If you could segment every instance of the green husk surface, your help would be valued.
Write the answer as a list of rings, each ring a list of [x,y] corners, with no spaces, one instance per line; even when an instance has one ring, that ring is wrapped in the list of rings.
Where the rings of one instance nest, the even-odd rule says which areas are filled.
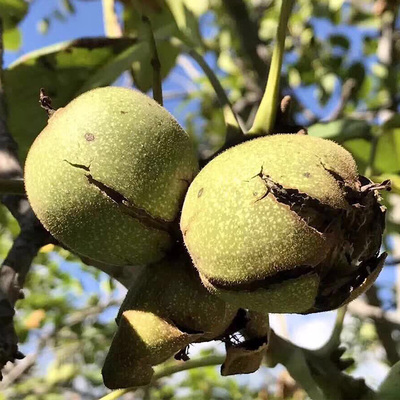
[[[376,267],[384,221],[377,193],[373,188],[363,191],[363,184],[358,175],[355,162],[350,153],[332,141],[301,135],[280,134],[251,140],[228,150],[215,158],[200,172],[189,188],[182,211],[181,228],[185,243],[207,289],[237,306],[265,312],[315,312],[338,307],[350,292],[361,286],[369,265]],[[334,286],[337,276],[345,282]],[[335,303],[336,292],[343,298]],[[358,273],[359,265],[364,269]]]
[[[103,368],[103,375],[106,386],[115,388],[144,385],[150,383],[152,375],[152,367],[180,352],[185,355],[185,348],[191,343],[223,338],[233,322],[238,310],[207,291],[203,286],[197,273],[193,268],[187,256],[183,256],[177,259],[160,262],[146,267],[138,279],[130,289],[122,305],[117,318],[118,330],[114,338]]]
[[[85,92],[51,117],[47,126],[36,139],[28,154],[25,167],[25,181],[28,197],[34,211],[39,219],[55,238],[74,251],[95,260],[118,265],[149,263],[162,258],[171,245],[171,224],[176,219],[187,188],[197,171],[197,159],[188,135],[168,112],[147,96],[137,91],[124,88],[108,87]]]

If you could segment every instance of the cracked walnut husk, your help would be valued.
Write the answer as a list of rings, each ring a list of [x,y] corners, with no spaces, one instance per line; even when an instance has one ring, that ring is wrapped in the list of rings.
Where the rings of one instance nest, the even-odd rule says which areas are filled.
[[[358,174],[355,162],[350,153],[334,142],[314,137],[299,135],[281,134],[251,140],[228,150],[211,161],[194,180],[189,188],[182,211],[181,228],[186,246],[205,286],[211,291],[236,306],[263,312],[282,313],[308,313],[331,310],[345,304],[369,288],[380,272],[386,255],[379,253],[384,226],[385,208],[379,204],[379,189],[390,189],[390,183],[375,184]]]
[[[193,343],[214,340],[223,340],[229,343],[230,333],[244,328],[248,322],[245,314],[207,291],[202,284],[187,255],[183,255],[177,258],[166,260],[147,266],[129,290],[116,319],[118,329],[114,337],[102,371],[105,385],[112,389],[150,384],[153,374],[153,366],[160,364],[174,355],[176,359],[185,361],[189,359],[188,346]]]
[[[138,91],[117,87],[107,87],[92,90],[81,95],[66,106],[51,114],[48,124],[36,139],[29,152],[25,166],[25,182],[27,195],[33,210],[46,229],[58,240],[74,252],[100,262],[117,265],[133,265],[154,262],[164,257],[176,242],[176,221],[188,186],[198,170],[197,158],[188,134],[183,130],[171,114],[152,99]]]

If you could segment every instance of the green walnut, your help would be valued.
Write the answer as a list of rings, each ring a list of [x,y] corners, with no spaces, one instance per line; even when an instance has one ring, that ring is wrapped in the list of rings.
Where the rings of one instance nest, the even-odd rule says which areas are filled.
[[[178,352],[177,358],[183,359],[187,358],[186,347],[191,343],[211,340],[226,337],[238,313],[238,309],[226,303],[219,298],[209,293],[203,286],[197,273],[192,267],[190,259],[185,255],[177,259],[165,261],[147,266],[130,289],[117,317],[118,330],[114,338],[102,371],[105,385],[111,389],[134,386],[141,386],[150,383],[153,373],[152,367],[166,360]]]
[[[379,186],[358,175],[354,159],[345,149],[331,141],[303,135],[280,134],[251,140],[226,151],[211,161],[192,182],[185,199],[181,219],[181,228],[186,246],[205,286],[214,293],[236,306],[262,312],[291,313],[308,313],[334,309],[346,303],[369,287],[380,272],[386,255],[379,252],[384,224],[384,208],[379,205],[378,189],[388,188],[388,181]]]
[[[173,235],[174,225],[186,191],[198,168],[196,155],[188,135],[167,111],[146,95],[131,89],[115,87],[107,87],[93,90],[80,95],[64,108],[57,110],[30,149],[25,166],[25,185],[30,203],[37,217],[55,238],[73,251],[98,261],[118,265],[142,264],[155,261],[162,258],[174,242]]]

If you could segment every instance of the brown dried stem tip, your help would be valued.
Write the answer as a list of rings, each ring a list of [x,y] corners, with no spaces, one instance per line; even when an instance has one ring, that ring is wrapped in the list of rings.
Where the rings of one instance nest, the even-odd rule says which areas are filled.
[[[47,96],[44,88],[41,88],[40,90],[39,97],[39,101],[40,107],[44,109],[46,111],[49,118],[53,115],[56,110],[52,107],[52,101],[51,97]]]

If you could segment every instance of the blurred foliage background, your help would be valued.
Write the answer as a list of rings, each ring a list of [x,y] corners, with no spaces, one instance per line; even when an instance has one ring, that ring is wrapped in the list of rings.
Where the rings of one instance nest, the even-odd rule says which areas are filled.
[[[166,105],[185,127],[197,144],[200,157],[207,157],[223,144],[225,133],[223,114],[213,87],[187,48],[195,49],[212,68],[245,125],[250,127],[265,86],[281,2],[268,0],[118,0],[76,0],[50,1],[0,0],[0,13],[4,27],[5,58],[19,59],[5,65],[4,76],[9,128],[19,147],[19,155],[22,163],[32,142],[46,123],[46,114],[38,106],[38,88],[45,87],[56,108],[64,106],[80,93],[98,86],[113,84],[132,86],[146,92],[151,90],[152,75],[149,52],[138,10],[141,6],[151,20],[160,57]],[[394,0],[297,0],[289,24],[281,88],[282,95],[291,95],[293,100],[293,123],[308,127],[309,134],[335,140],[352,152],[362,173],[376,180],[392,179],[393,191],[383,195],[388,214],[384,248],[390,254],[387,265],[376,285],[354,306],[350,306],[342,338],[343,342],[358,365],[367,365],[371,357],[378,362],[369,372],[369,384],[376,387],[380,382],[373,377],[383,374],[400,359],[400,276],[397,265],[400,261],[400,114],[400,62],[399,2]],[[7,365],[0,387],[0,399],[96,399],[107,393],[102,383],[100,370],[115,329],[114,317],[126,291],[121,284],[98,269],[86,265],[65,250],[49,245],[41,249],[26,282],[24,299],[17,303],[17,332],[27,357],[18,363]],[[152,387],[125,395],[125,399],[304,399],[308,396],[282,368],[271,370],[263,367],[251,385],[249,379],[221,378],[216,368],[210,367],[191,371],[156,383]],[[65,30],[64,36],[72,39],[24,54],[23,20],[38,6],[47,12],[34,22],[39,33],[51,38],[54,31]],[[69,22],[86,7],[89,2],[102,9],[104,33],[101,37],[76,38]],[[5,207],[0,207],[0,253],[3,260],[20,228]],[[288,322],[279,318],[278,324],[283,331]],[[346,372],[357,375],[360,370],[353,366]],[[201,352],[219,352],[216,347]],[[379,309],[388,313],[376,315]]]

